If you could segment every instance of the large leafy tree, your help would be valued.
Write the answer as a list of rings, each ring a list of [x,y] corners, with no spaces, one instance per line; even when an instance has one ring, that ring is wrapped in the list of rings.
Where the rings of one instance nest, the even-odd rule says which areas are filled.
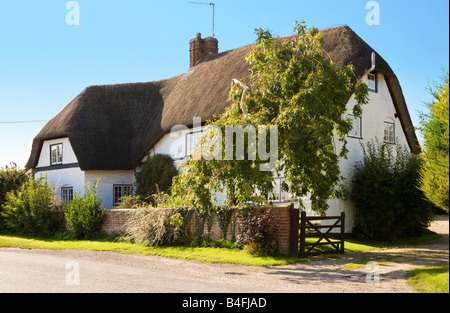
[[[345,136],[352,128],[352,121],[346,117],[346,105],[353,94],[357,100],[353,110],[353,115],[360,116],[362,112],[362,105],[368,102],[367,86],[359,81],[352,80],[354,67],[335,65],[324,51],[322,34],[315,28],[308,29],[303,22],[296,24],[294,36],[286,39],[275,38],[269,30],[258,29],[256,44],[246,60],[253,65],[250,77],[243,83],[250,88],[243,98],[243,86],[236,83],[229,94],[233,104],[221,117],[209,123],[223,130],[227,125],[253,126],[256,130],[260,125],[268,127],[276,126],[278,130],[277,154],[280,160],[272,172],[261,171],[260,165],[267,161],[261,159],[261,155],[250,157],[248,144],[245,151],[247,157],[244,161],[226,159],[227,152],[223,153],[224,158],[210,161],[204,159],[191,158],[184,164],[183,173],[177,180],[175,185],[182,193],[187,189],[192,200],[197,205],[208,205],[214,191],[226,191],[228,205],[240,205],[248,201],[259,202],[267,201],[267,195],[273,185],[273,171],[283,171],[287,181],[283,188],[300,198],[309,195],[314,211],[324,214],[328,207],[327,201],[335,196],[341,179],[338,159],[346,156],[347,152]],[[269,142],[258,137],[258,146],[264,144],[269,148]],[[221,148],[227,148],[223,139]],[[339,148],[335,141],[343,142]],[[250,142],[247,134],[246,143]]]
[[[447,212],[449,211],[449,80],[447,74],[443,84],[435,89],[430,89],[435,100],[429,104],[431,115],[423,115],[422,128],[423,136],[425,141],[424,144],[423,164],[421,172],[421,182],[420,187],[430,201]]]

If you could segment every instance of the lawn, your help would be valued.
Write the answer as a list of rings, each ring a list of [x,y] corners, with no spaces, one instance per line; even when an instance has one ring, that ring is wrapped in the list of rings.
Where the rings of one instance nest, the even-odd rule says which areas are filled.
[[[419,268],[411,270],[407,275],[408,280],[408,284],[414,288],[417,292],[424,293],[449,293],[449,262],[445,266],[441,267],[431,267]]]

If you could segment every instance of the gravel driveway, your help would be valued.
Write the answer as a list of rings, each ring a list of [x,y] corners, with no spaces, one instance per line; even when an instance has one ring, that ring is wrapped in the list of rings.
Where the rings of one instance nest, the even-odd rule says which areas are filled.
[[[381,249],[364,253],[350,254],[334,260],[316,259],[309,263],[288,266],[260,268],[222,264],[209,264],[151,256],[125,255],[108,252],[0,249],[0,292],[81,292],[110,293],[114,292],[181,293],[409,293],[414,291],[406,284],[405,275],[408,270],[414,267],[440,265],[449,260],[449,225],[448,216],[439,216],[430,228],[443,235],[442,239],[423,246],[403,247],[399,249]],[[350,270],[345,267],[348,263],[361,264]],[[370,267],[366,267],[367,262],[378,262]]]

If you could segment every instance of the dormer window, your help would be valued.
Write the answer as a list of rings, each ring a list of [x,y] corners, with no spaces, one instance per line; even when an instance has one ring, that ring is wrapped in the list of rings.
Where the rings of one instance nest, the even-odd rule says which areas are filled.
[[[371,73],[369,74],[368,75],[368,87],[369,91],[377,93],[377,78],[376,74]]]
[[[51,166],[57,165],[61,165],[63,162],[63,144],[61,143],[59,144],[51,145],[50,148],[50,162]]]

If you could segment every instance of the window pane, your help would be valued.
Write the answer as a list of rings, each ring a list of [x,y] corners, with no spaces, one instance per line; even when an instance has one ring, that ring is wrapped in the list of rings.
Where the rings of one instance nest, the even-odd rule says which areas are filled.
[[[69,202],[73,201],[73,196],[74,192],[73,191],[73,187],[65,187],[61,189],[61,199],[66,202]]]
[[[387,122],[385,122],[384,127],[384,141],[388,143],[395,143],[395,124]]]
[[[120,200],[122,191],[122,187],[120,186],[114,186],[114,205],[118,205]]]
[[[356,117],[352,115],[349,115],[349,119],[350,117],[353,121],[352,122],[352,129],[349,133],[348,135],[351,137],[361,138],[361,119],[360,117]]]
[[[123,202],[122,199],[124,197],[132,195],[133,191],[133,185],[129,184],[125,185],[114,185],[114,206],[118,206],[119,205]]]
[[[277,179],[274,180],[274,187],[273,191],[269,194],[269,201],[278,201],[282,200],[280,198],[281,184],[281,180],[277,178]]]
[[[288,192],[284,190],[283,189],[282,187],[285,183],[286,185],[286,179],[284,178],[282,179],[281,180],[281,201],[284,201],[290,199],[290,197],[289,192]]]
[[[194,154],[197,143],[200,141],[202,135],[202,131],[197,131],[199,132],[192,132],[187,134],[186,137],[186,156],[190,156]]]
[[[373,74],[368,74],[368,87],[370,91],[376,91],[376,76]]]
[[[62,151],[62,144],[57,144],[59,145],[52,145],[50,149],[51,149],[51,165],[62,164],[63,160]]]

